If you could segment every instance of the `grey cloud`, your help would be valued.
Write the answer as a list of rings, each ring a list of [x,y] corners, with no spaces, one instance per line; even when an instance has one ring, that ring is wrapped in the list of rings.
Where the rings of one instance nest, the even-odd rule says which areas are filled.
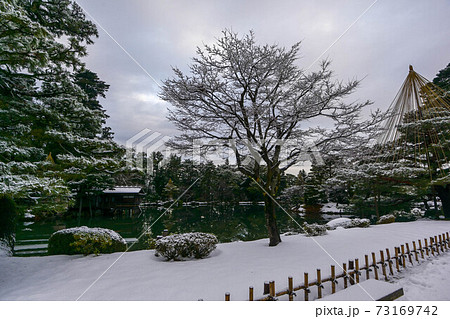
[[[159,83],[172,75],[171,66],[178,66],[185,71],[195,53],[195,48],[203,43],[212,43],[225,27],[244,34],[252,29],[261,43],[277,43],[286,47],[302,40],[302,56],[298,63],[303,68],[308,67],[374,0],[355,1],[256,1],[223,1],[213,0],[181,1],[98,0],[94,1],[80,0],[79,2]],[[334,61],[332,65],[338,79],[365,78],[359,90],[352,96],[352,100],[374,100],[374,108],[387,108],[407,74],[409,64],[413,64],[417,71],[431,80],[437,72],[449,63],[450,35],[450,2],[442,0],[428,1],[410,0],[388,1],[379,0],[324,56]],[[166,104],[155,99],[158,93],[158,85],[147,76],[101,29],[99,39],[89,49],[90,55],[86,60],[89,67],[111,86],[107,98],[103,103],[111,117],[108,122],[115,132],[118,141],[122,142],[144,127],[171,135],[176,134],[176,130],[166,119]]]

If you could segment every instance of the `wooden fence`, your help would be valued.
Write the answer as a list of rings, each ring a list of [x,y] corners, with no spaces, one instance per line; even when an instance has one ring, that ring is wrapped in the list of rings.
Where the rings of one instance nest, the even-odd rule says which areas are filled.
[[[326,278],[322,278],[321,269],[317,269],[315,280],[311,281],[308,273],[304,273],[303,284],[294,287],[293,277],[288,277],[288,288],[276,293],[275,285],[275,281],[264,282],[264,297],[255,300],[262,301],[273,301],[278,300],[278,297],[287,295],[289,301],[293,301],[298,292],[302,290],[305,302],[310,300],[311,288],[317,289],[317,299],[323,298],[324,284],[330,283],[331,287],[331,294],[335,294],[339,278],[343,283],[343,289],[367,279],[373,278],[377,280],[387,280],[396,273],[400,272],[409,265],[413,266],[422,260],[439,255],[450,249],[450,244],[449,231],[435,236],[412,242],[412,246],[408,243],[395,247],[392,255],[389,248],[379,251],[378,256],[374,251],[364,256],[364,266],[361,267],[359,259],[350,260],[348,263],[343,263],[340,274],[336,274],[336,266],[331,264],[330,271],[330,276]],[[249,301],[254,301],[254,291],[253,287],[249,287]],[[225,301],[231,301],[230,293],[225,293]]]

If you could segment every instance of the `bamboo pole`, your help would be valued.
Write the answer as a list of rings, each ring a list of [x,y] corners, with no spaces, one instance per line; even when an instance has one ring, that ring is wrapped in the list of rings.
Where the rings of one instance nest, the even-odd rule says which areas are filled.
[[[305,286],[304,291],[305,291],[304,296],[304,300],[307,301],[309,300],[308,296],[309,290],[308,273],[304,273],[304,288]]]
[[[440,254],[440,249],[437,236],[434,236],[435,244],[437,253],[438,253],[439,256]]]
[[[425,247],[426,255],[429,256],[428,243],[427,239],[425,237],[424,241]]]
[[[386,268],[384,256],[384,251],[382,250],[380,250],[380,255],[382,270],[382,272],[385,278],[385,281],[389,280],[388,279],[386,271]]]
[[[413,248],[415,256],[416,262],[419,262],[418,254],[417,249],[416,243],[417,242],[413,241]]]
[[[430,237],[430,250],[433,256],[435,255],[434,252],[435,250],[433,245],[433,241],[434,241],[433,237]]]
[[[365,255],[365,260],[366,274],[366,278],[367,280],[370,279],[370,271],[369,260],[369,256],[367,255]]]
[[[268,281],[267,281],[265,282],[264,283],[264,289],[263,293],[264,295],[269,294],[270,294],[270,285]]]
[[[376,280],[378,280],[379,279],[378,274],[378,267],[376,263],[376,257],[374,252],[372,252],[372,258],[374,270],[374,275]]]
[[[389,269],[391,277],[394,274],[393,269],[392,262],[393,264],[390,253],[389,248],[386,248],[386,253]]]
[[[275,297],[275,281],[271,281],[269,282],[269,286],[270,294],[269,292],[270,298],[272,301]]]
[[[226,292],[228,293],[225,293],[225,301],[230,301],[230,293]]]
[[[424,259],[424,254],[421,240],[419,239],[418,241],[419,245],[419,249],[421,254],[421,258]]]
[[[343,267],[344,279],[344,289],[346,289],[348,285],[347,269],[347,264],[345,263],[343,263]]]
[[[355,259],[355,271],[356,283],[359,283],[360,279],[359,266],[359,259]]]
[[[349,260],[348,262],[349,278],[350,276],[349,280],[351,285],[354,285],[355,281],[354,262],[353,260]]]
[[[405,246],[403,245],[401,245],[401,256],[402,264],[403,268],[406,268],[406,264],[405,251]]]
[[[406,243],[406,247],[409,263],[410,261],[411,265],[413,265],[412,256],[410,255],[412,255],[410,250],[409,243]]]
[[[331,265],[331,281],[332,293],[333,295],[336,291],[336,282],[335,269],[335,265]]]
[[[395,247],[395,251],[396,267],[398,273],[400,271],[399,262],[399,248],[397,247]]]
[[[322,297],[322,289],[321,274],[321,270],[319,269],[317,269],[317,279],[316,283],[317,281],[318,293],[318,299],[321,299]]]
[[[288,277],[288,283],[289,297],[289,301],[293,301],[293,277]]]
[[[249,301],[253,301],[254,299],[254,290],[253,286],[250,286],[249,289]]]

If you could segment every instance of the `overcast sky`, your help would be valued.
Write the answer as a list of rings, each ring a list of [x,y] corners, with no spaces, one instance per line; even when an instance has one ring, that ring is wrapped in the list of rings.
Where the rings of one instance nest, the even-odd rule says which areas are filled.
[[[157,97],[161,81],[172,76],[171,66],[178,66],[184,71],[195,54],[196,46],[213,43],[227,27],[242,35],[253,29],[260,44],[273,43],[288,47],[298,41],[302,42],[299,66],[306,69],[367,9],[373,4],[374,0],[275,1],[248,0],[214,1],[83,0],[76,0],[97,22],[100,36],[89,49],[89,55],[86,59],[87,66],[111,86],[106,98],[102,103],[110,116],[108,123],[115,133],[116,140],[122,143],[144,128],[170,135],[177,134],[176,128],[166,119],[168,105]],[[322,57],[332,59],[332,67],[338,79],[364,78],[360,88],[353,96],[354,100],[372,100],[375,108],[387,109],[408,73],[408,65],[412,64],[415,70],[430,80],[450,62],[450,0],[378,0]],[[147,75],[121,48],[112,37],[152,76]],[[311,70],[318,66],[316,62]]]

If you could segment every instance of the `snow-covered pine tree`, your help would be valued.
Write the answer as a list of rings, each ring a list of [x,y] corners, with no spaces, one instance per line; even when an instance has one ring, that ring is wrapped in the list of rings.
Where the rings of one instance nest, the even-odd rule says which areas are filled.
[[[0,96],[0,168],[2,172],[0,179],[0,192],[11,195],[17,202],[33,195],[40,198],[39,205],[31,205],[35,210],[47,213],[56,213],[67,209],[69,192],[74,191],[80,196],[113,185],[112,175],[122,151],[111,140],[105,127],[106,114],[98,101],[99,96],[103,97],[108,87],[96,74],[86,69],[81,59],[86,53],[86,46],[93,43],[91,38],[98,35],[94,24],[86,20],[81,8],[74,2],[66,0],[50,1],[5,0],[0,3]]]

